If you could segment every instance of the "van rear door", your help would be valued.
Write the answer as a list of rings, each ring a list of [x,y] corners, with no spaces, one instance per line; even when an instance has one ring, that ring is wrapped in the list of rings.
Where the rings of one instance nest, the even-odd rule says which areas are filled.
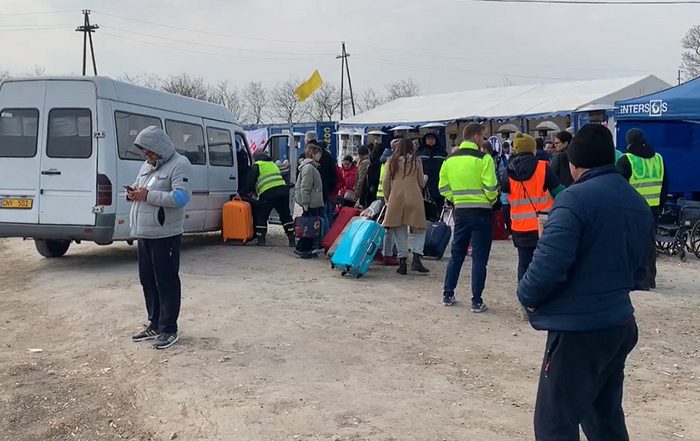
[[[46,86],[46,98],[44,108],[46,135],[43,140],[41,152],[40,205],[39,224],[84,225],[95,225],[95,215],[92,209],[96,206],[97,184],[97,157],[98,151],[97,138],[92,135],[97,126],[96,99],[96,91],[94,83],[85,81],[47,81]]]
[[[40,141],[43,136],[42,124],[45,89],[45,83],[36,81],[28,82],[14,82],[10,81],[3,84],[0,90],[0,223],[37,224],[39,219],[40,202],[38,198],[40,181]]]

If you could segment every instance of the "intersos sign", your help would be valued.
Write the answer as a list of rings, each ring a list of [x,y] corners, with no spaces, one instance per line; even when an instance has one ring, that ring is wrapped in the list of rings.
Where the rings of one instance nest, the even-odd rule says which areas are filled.
[[[661,116],[668,111],[668,103],[662,100],[650,100],[649,102],[645,103],[627,104],[619,106],[618,110],[618,114],[623,115],[645,114],[651,116]]]

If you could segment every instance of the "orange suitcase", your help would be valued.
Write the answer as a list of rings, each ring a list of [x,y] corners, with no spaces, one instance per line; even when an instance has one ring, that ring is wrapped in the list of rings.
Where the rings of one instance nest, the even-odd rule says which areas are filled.
[[[254,232],[252,208],[250,203],[237,199],[225,203],[222,210],[222,236],[224,241],[231,240],[237,240],[245,242],[251,240],[254,236]]]

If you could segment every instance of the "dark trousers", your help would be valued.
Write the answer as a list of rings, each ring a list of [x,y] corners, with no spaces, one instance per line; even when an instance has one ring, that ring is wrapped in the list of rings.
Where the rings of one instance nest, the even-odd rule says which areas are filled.
[[[590,441],[629,441],[622,404],[625,360],[638,341],[638,332],[634,317],[623,325],[599,331],[571,332],[549,332],[541,371],[534,420],[536,441],[579,441],[579,424]]]
[[[647,271],[641,284],[643,289],[652,289],[656,287],[656,281],[655,281],[657,272],[656,263],[657,256],[655,235],[661,213],[661,207],[651,207],[654,221],[653,230],[650,240],[651,244],[649,249],[647,263]]]
[[[321,240],[318,238],[299,238],[296,245],[296,249],[299,253],[306,254],[310,254],[313,250],[314,244]],[[320,208],[310,208],[306,213],[305,211],[304,216],[317,216],[322,217],[325,211],[325,207]]]
[[[179,315],[181,302],[181,285],[179,272],[181,235],[158,239],[138,239],[138,248],[139,277],[144,293],[150,327],[166,333],[178,333],[177,320]]]
[[[510,234],[512,230],[511,229],[511,220],[510,211],[511,205],[509,204],[504,204],[501,209],[502,210],[507,233]]]
[[[256,237],[265,237],[268,229],[268,222],[272,209],[276,210],[287,235],[293,234],[294,229],[294,225],[290,210],[290,206],[289,191],[285,188],[281,191],[277,191],[276,187],[262,194],[257,202],[253,206],[253,213]]]
[[[517,277],[518,283],[522,279],[528,268],[533,259],[534,254],[536,247],[517,247],[518,257],[518,262]]]
[[[451,255],[447,267],[444,285],[443,298],[453,297],[470,242],[472,246],[472,261],[471,280],[472,304],[478,304],[482,302],[482,296],[487,275],[487,266],[492,243],[493,217],[491,210],[469,209],[463,211],[458,209],[454,216],[454,231]]]

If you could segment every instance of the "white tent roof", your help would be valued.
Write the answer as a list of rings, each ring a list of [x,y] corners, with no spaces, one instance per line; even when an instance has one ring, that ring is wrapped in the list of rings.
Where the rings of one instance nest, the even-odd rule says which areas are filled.
[[[595,80],[588,80],[473,90],[450,93],[402,98],[342,121],[340,125],[355,125],[359,126],[413,123],[442,122],[474,118],[503,118],[525,116],[565,114],[591,104],[605,104],[612,105],[615,101],[644,95],[668,88],[669,84],[655,76],[650,76]]]

